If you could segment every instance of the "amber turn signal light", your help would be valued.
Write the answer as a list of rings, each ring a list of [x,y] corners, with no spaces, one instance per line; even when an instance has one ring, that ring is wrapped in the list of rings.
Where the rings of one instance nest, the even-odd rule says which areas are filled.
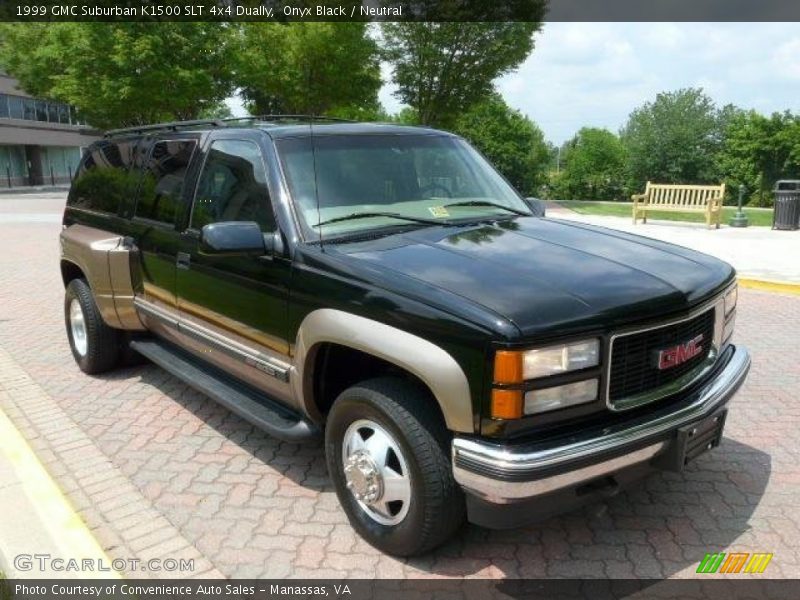
[[[492,418],[505,419],[516,419],[523,417],[523,394],[521,390],[493,389],[491,399],[491,414]]]
[[[495,356],[494,373],[494,383],[510,384],[523,383],[523,356],[521,352],[511,351],[501,351],[496,352]]]

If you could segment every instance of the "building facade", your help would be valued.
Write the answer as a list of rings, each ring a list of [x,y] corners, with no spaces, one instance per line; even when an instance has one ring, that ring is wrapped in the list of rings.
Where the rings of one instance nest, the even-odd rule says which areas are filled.
[[[18,89],[16,80],[0,72],[0,188],[59,185],[68,184],[78,165],[83,149],[102,135],[81,121],[72,107],[66,104],[32,97]]]

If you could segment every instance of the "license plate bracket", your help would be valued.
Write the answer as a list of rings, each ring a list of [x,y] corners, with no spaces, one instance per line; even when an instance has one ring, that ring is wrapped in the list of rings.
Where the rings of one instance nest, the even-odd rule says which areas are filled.
[[[675,437],[667,451],[656,459],[655,466],[672,471],[680,472],[695,458],[719,445],[722,439],[727,410],[723,409],[702,420],[680,428],[676,432]]]

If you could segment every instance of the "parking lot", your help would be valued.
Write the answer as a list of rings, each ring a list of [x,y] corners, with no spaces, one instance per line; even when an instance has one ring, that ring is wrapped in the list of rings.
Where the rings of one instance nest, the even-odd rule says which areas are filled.
[[[63,326],[63,291],[58,266],[58,239],[63,193],[0,198],[0,406],[23,434],[110,556],[127,558],[160,554],[195,558],[195,575],[241,577],[470,577],[493,578],[546,577],[692,577],[705,552],[774,552],[764,577],[800,578],[800,297],[741,289],[735,342],[748,346],[754,359],[750,378],[732,404],[722,448],[700,458],[684,475],[658,474],[633,491],[621,494],[605,503],[522,529],[500,532],[467,526],[455,540],[426,557],[403,561],[380,554],[358,538],[345,519],[328,479],[320,444],[296,445],[275,441],[153,365],[130,368],[97,377],[84,376],[72,361]]]

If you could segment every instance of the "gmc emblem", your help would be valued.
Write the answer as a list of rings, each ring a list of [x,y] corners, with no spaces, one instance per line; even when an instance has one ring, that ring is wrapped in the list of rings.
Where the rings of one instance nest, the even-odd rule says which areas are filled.
[[[703,350],[701,343],[704,338],[703,333],[688,341],[688,342],[657,351],[656,363],[658,370],[666,370],[677,366],[691,359],[701,353]]]

